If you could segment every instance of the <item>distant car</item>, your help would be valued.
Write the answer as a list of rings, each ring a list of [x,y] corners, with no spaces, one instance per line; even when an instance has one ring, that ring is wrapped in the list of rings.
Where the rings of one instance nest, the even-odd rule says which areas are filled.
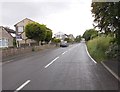
[[[60,47],[68,47],[70,45],[66,42],[68,41],[63,41],[60,43]]]

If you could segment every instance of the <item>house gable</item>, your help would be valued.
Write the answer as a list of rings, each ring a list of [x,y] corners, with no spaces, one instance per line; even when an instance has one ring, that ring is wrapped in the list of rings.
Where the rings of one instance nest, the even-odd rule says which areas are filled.
[[[0,38],[1,40],[4,39],[8,41],[8,47],[13,46],[13,37],[9,32],[8,33],[6,29],[5,31],[5,28],[1,26],[0,27]]]
[[[29,23],[34,22],[36,22],[30,19],[26,18],[24,19],[23,20],[19,22],[14,25],[15,27],[18,26],[23,26]]]

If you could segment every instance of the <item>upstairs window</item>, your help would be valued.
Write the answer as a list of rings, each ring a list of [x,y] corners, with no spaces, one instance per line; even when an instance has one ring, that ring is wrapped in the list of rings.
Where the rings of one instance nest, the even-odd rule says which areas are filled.
[[[18,32],[23,32],[24,31],[23,26],[19,27],[18,28]]]

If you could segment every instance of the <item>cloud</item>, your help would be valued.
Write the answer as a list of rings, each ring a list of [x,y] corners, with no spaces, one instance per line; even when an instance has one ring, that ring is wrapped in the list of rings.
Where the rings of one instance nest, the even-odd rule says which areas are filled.
[[[14,28],[14,24],[15,24],[25,18],[29,18],[37,22],[45,24],[50,28],[52,29],[54,33],[61,31],[65,33],[71,33],[75,35],[81,34],[82,35],[86,29],[88,29],[92,27],[92,18],[90,10],[91,0],[55,0],[24,0],[24,3],[23,0],[18,0],[19,2],[12,0],[4,0],[5,1],[1,1],[0,10],[2,11],[0,14],[1,23],[0,25],[4,25],[9,26],[13,28]]]
[[[48,15],[53,13],[60,12],[60,10],[62,10],[68,7],[63,3],[60,3],[56,2],[57,3],[47,2],[38,2],[40,3],[34,2],[28,2],[30,3],[26,2],[3,2],[2,4],[2,8],[1,8],[3,12],[1,13],[2,19],[2,23],[5,24],[13,23],[17,20],[18,20],[28,17],[33,18],[38,17],[40,18],[42,16],[48,16]]]

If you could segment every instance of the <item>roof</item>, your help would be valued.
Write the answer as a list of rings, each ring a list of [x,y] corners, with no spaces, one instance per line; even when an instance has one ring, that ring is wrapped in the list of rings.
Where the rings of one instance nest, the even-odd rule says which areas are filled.
[[[32,20],[28,18],[26,18],[22,20],[14,25],[15,26],[19,23],[27,19],[28,20],[35,22],[35,21]]]
[[[0,26],[0,27],[5,29],[8,33],[15,33],[15,31],[14,30],[9,28],[10,27],[6,27]]]
[[[12,37],[11,33],[15,33],[15,31],[14,30],[7,27],[0,26],[2,29],[3,30],[4,29],[12,38],[13,36]]]
[[[14,30],[7,27],[2,27],[9,33],[15,33],[15,31]]]
[[[62,32],[58,32],[53,35],[64,35],[66,34]]]

